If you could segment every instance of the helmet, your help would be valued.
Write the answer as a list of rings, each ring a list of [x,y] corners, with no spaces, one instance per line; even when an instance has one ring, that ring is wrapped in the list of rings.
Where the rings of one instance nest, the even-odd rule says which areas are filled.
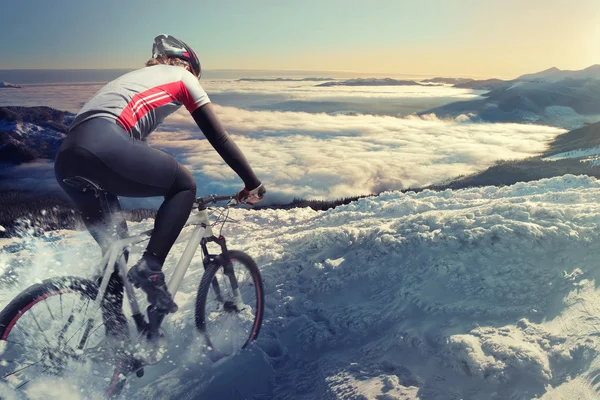
[[[172,36],[164,34],[161,34],[154,39],[152,54],[153,59],[161,55],[178,58],[188,62],[193,72],[199,79],[201,74],[201,66],[198,58],[192,49],[182,41]]]

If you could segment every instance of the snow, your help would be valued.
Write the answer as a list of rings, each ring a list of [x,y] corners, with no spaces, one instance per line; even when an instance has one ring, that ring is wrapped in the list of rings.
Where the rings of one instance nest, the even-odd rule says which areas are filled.
[[[600,370],[600,293],[597,288],[600,232],[600,182],[588,176],[566,176],[505,187],[487,187],[454,191],[409,193],[389,192],[322,212],[305,209],[281,210],[232,210],[230,217],[240,222],[224,226],[230,247],[248,252],[259,264],[265,283],[265,320],[256,346],[214,366],[196,350],[192,339],[194,298],[202,268],[200,254],[196,256],[176,298],[182,308],[179,314],[167,318],[165,329],[170,342],[167,356],[160,364],[147,368],[145,378],[131,378],[124,399],[201,399],[330,399],[553,399],[594,398]],[[19,292],[37,280],[56,275],[90,275],[99,251],[87,232],[61,231],[39,238],[0,240],[0,247],[11,245],[0,254],[0,275],[11,274],[12,287],[2,283],[0,306],[4,306]],[[29,391],[52,393],[61,391],[60,387],[41,382],[31,384]],[[169,274],[184,246],[176,245],[164,269]],[[152,226],[151,220],[129,225],[137,233]],[[81,388],[81,398],[94,398],[87,388]]]
[[[0,88],[22,88],[22,86],[20,85],[14,84],[7,82],[2,81],[1,83],[0,81]]]
[[[543,158],[545,160],[557,160],[571,158],[580,159],[580,162],[586,162],[593,166],[600,166],[600,146],[590,147],[592,148],[579,149],[561,153],[559,153]]]
[[[515,81],[512,85],[505,89],[506,90],[510,90],[517,87],[522,86],[524,82],[520,81]]]
[[[65,135],[53,129],[43,127],[34,123],[9,121],[5,120],[0,120],[0,130],[11,132],[18,137],[25,139],[29,139],[37,141],[45,139],[62,139]]]
[[[581,149],[560,153],[546,157],[545,160],[556,160],[570,158],[580,158],[600,155],[600,146],[596,146],[591,148]]]

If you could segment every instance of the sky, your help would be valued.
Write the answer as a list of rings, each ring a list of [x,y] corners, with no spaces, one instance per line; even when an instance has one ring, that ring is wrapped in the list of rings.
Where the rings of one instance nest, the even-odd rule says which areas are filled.
[[[555,66],[562,69],[581,69],[600,61],[600,3],[596,0],[457,0],[453,1],[435,0],[315,0],[293,1],[257,0],[204,1],[108,0],[100,2],[31,0],[3,5],[3,20],[0,26],[0,36],[7,39],[0,42],[0,69],[59,68],[133,68],[143,65],[151,53],[152,40],[158,33],[168,33],[179,37],[193,47],[199,55],[204,69],[243,69],[341,71],[381,74],[435,75],[509,78]]]

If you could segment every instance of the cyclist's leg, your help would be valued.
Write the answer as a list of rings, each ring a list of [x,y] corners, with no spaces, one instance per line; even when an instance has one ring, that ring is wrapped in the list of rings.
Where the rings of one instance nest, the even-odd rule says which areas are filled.
[[[69,134],[58,155],[55,167],[57,177],[75,173],[99,183],[107,192],[126,197],[145,197],[164,196],[165,200],[159,209],[155,221],[154,232],[146,250],[162,263],[180,232],[188,217],[195,197],[196,185],[191,173],[171,156],[159,150],[148,146],[146,142],[130,138],[127,133],[114,122],[106,119],[95,118],[82,123]]]
[[[190,172],[169,155],[149,146],[144,142],[130,138],[125,131],[112,121],[103,119],[92,119],[78,126],[69,135],[58,154],[55,169],[59,183],[61,178],[76,175],[85,177],[98,183],[107,191],[114,194],[130,197],[141,197],[164,196],[165,200],[159,209],[155,221],[154,231],[144,256],[154,268],[160,270],[165,259],[188,217],[194,200],[196,189],[195,182]]]
[[[106,193],[106,199],[97,198],[92,191],[83,192],[65,184],[60,180],[61,186],[73,201],[82,215],[83,220],[90,233],[102,249],[102,255],[106,252],[112,241],[116,238],[123,238],[127,236],[127,227],[126,222],[120,211],[120,206],[117,196]],[[116,335],[126,334],[127,330],[127,321],[122,311],[123,297],[123,280],[116,269],[112,274],[108,284],[105,297],[101,305],[103,319],[107,332]],[[101,280],[101,276],[97,280],[98,285]],[[108,214],[103,210],[111,210]],[[102,202],[107,202],[104,208]],[[125,254],[126,260],[129,254]]]
[[[105,193],[106,199],[102,198],[102,194],[98,197],[91,191],[84,192],[67,185],[60,181],[59,183],[63,189],[73,201],[80,212],[84,223],[92,236],[100,246],[103,254],[107,251],[111,244],[118,239],[128,237],[128,230],[126,221],[121,212],[121,207],[117,196],[110,193]]]

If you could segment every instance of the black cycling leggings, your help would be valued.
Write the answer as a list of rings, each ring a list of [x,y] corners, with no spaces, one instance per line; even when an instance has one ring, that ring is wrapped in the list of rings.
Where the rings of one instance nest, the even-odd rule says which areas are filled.
[[[143,197],[164,196],[165,200],[159,209],[155,220],[154,231],[145,252],[155,256],[162,264],[189,216],[196,193],[196,185],[191,173],[171,156],[149,146],[146,142],[134,139],[115,121],[105,118],[93,118],[82,123],[70,131],[60,148],[55,161],[55,172],[58,182],[73,201],[81,213],[87,228],[104,252],[116,238],[127,236],[127,224],[119,212],[108,215],[102,213],[102,199],[96,197],[92,191],[83,192],[64,183],[63,179],[76,176],[84,177],[100,185],[107,193],[108,204],[111,210],[120,211],[118,196],[131,197]]]

